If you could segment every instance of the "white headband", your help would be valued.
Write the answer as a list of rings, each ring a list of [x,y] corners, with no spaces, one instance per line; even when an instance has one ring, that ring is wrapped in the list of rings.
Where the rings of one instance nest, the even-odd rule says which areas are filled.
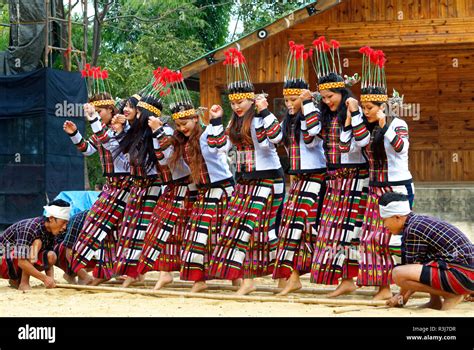
[[[381,218],[385,219],[396,215],[408,215],[411,211],[409,203],[409,201],[394,201],[389,203],[387,206],[379,205],[380,213]]]
[[[62,219],[68,221],[70,217],[70,215],[71,207],[62,207],[54,205],[50,205],[52,206],[44,206],[44,208],[46,212],[46,217],[54,217],[60,219]]]

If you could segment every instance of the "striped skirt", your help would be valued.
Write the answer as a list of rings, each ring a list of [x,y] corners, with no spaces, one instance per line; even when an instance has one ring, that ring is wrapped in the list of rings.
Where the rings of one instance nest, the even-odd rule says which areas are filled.
[[[193,206],[183,239],[181,258],[180,280],[201,281],[209,279],[209,267],[212,253],[216,246],[221,229],[223,219],[228,206],[228,201],[234,190],[233,183],[227,182],[218,187],[204,188],[199,189],[199,193],[196,201]]]
[[[455,264],[442,261],[434,261],[423,265],[420,277],[420,282],[436,289],[459,295],[468,295],[474,293],[474,267]]]
[[[278,230],[277,213],[282,203],[284,195],[284,183],[282,178],[275,179],[263,179],[238,182],[224,219],[219,242],[215,248],[210,266],[210,276],[214,278],[232,280],[240,278],[251,278],[269,275],[273,273],[274,266],[278,244],[277,234]]]
[[[114,274],[117,276],[125,275],[134,278],[138,277],[138,262],[143,249],[146,231],[154,209],[161,193],[161,182],[154,178],[147,178],[145,179],[133,179],[129,199],[126,206],[120,230],[118,236],[117,251]]]
[[[339,278],[352,278],[357,276],[359,255],[358,246],[366,203],[368,188],[368,173],[367,169],[349,168],[343,168],[335,170],[329,170],[327,174],[327,187],[322,206],[320,220],[311,270],[311,282],[319,284],[338,284]]]
[[[400,255],[401,245],[395,246],[390,245],[392,234],[383,226],[383,220],[380,216],[378,201],[383,194],[389,192],[399,192],[407,195],[413,200],[414,189],[413,184],[408,185],[384,187],[369,186],[369,190],[366,208],[360,241],[360,249],[359,270],[357,280],[357,284],[361,286],[386,286],[392,283],[391,278],[391,273],[394,266],[394,261],[391,255]]]
[[[99,197],[88,213],[81,232],[73,248],[73,258],[71,264],[72,271],[76,273],[82,268],[94,266],[93,277],[109,279],[113,276],[113,271],[115,259],[115,237],[120,226],[130,191],[130,179],[127,175],[107,182],[102,191]],[[93,262],[94,257],[96,262]]]
[[[274,279],[283,278],[289,278],[293,270],[299,271],[300,275],[310,272],[311,268],[312,258],[317,235],[317,225],[320,203],[324,195],[325,187],[325,174],[310,174],[308,175],[299,175],[292,184],[287,198],[283,206],[282,218],[278,235],[279,239],[278,249],[273,276]]]
[[[152,270],[157,271],[179,271],[181,266],[180,257],[182,239],[191,211],[193,203],[192,195],[187,184],[179,183],[172,183],[167,185],[166,189],[158,200],[146,232],[144,247],[139,260],[138,271],[140,275]]]

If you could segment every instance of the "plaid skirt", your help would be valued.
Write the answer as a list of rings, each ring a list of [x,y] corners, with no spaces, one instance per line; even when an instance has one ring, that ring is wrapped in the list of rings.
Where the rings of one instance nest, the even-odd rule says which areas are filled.
[[[282,218],[278,235],[279,239],[278,249],[273,276],[274,279],[283,278],[289,278],[293,270],[299,271],[300,275],[310,272],[311,268],[312,258],[317,235],[317,225],[321,204],[325,189],[325,174],[310,174],[306,175],[298,175],[292,184],[287,198],[283,206]]]
[[[352,278],[357,276],[359,255],[358,246],[366,203],[368,188],[368,170],[361,168],[342,168],[335,170],[329,170],[327,174],[327,187],[322,206],[319,226],[311,270],[311,282],[319,284],[338,284],[339,278]]]
[[[400,186],[384,187],[369,186],[369,191],[360,240],[360,250],[359,269],[357,279],[357,284],[361,286],[386,286],[392,283],[391,274],[394,267],[394,261],[391,255],[400,255],[401,251],[400,245],[396,246],[391,246],[391,233],[383,226],[383,220],[380,216],[378,202],[381,196],[385,193],[394,191],[406,194],[413,194],[413,184]]]
[[[278,230],[277,213],[282,203],[284,195],[284,183],[282,178],[275,179],[263,179],[247,181],[240,181],[236,186],[235,191],[224,218],[223,225],[217,246],[214,250],[211,261],[209,274],[213,278],[232,280],[240,278],[251,278],[271,275],[273,272],[278,242],[277,234]]]
[[[184,235],[181,256],[180,280],[201,281],[209,279],[209,267],[212,253],[216,246],[221,229],[223,219],[228,205],[228,201],[234,190],[233,183],[227,182],[218,187],[200,188],[197,199],[194,204]]]
[[[18,281],[21,279],[22,271],[18,264],[18,258],[15,257],[15,253],[13,250],[9,256],[0,256],[0,278],[5,279],[10,279]],[[49,264],[47,256],[49,252],[53,251],[55,250],[43,249],[38,252],[36,261],[33,265],[38,271],[42,271],[46,270],[51,267]]]
[[[129,198],[125,210],[120,230],[118,235],[117,250],[114,272],[116,276],[126,275],[135,278],[138,276],[138,262],[143,249],[146,231],[154,209],[161,193],[161,182],[155,178],[147,178],[145,179],[133,179]]]
[[[152,270],[157,271],[179,271],[181,266],[180,259],[180,255],[182,240],[185,228],[191,213],[193,202],[193,195],[189,189],[188,185],[184,183],[172,183],[167,185],[166,189],[160,197],[156,204],[149,224],[146,232],[144,246],[142,253],[139,260],[138,271],[140,275]]]
[[[130,178],[127,176],[122,176],[108,181],[97,200],[93,205],[86,217],[82,230],[73,249],[73,256],[71,264],[71,269],[75,274],[82,268],[94,266],[93,277],[109,279],[113,276],[113,270],[115,259],[115,236],[119,230],[130,191]]]
[[[474,267],[455,264],[442,261],[435,261],[424,264],[420,277],[420,282],[436,289],[459,295],[468,295],[474,293]]]

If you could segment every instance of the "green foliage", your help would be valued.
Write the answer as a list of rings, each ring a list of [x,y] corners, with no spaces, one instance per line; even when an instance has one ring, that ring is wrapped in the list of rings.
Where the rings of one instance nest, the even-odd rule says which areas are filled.
[[[205,21],[205,30],[199,31],[198,36],[203,44],[206,51],[211,51],[225,44],[228,33],[228,29],[233,1],[219,0],[197,0],[196,4],[198,7],[203,9],[202,14]]]
[[[246,0],[242,0],[239,6],[234,7],[234,17],[239,17],[243,24],[243,31],[237,37],[242,37],[260,28],[264,27],[282,17],[288,15],[304,5],[314,1],[303,0],[293,1],[276,1]]]
[[[9,43],[10,27],[8,26],[0,26],[0,51],[4,51],[8,49]],[[9,18],[9,8],[8,3],[2,3],[4,4],[0,4],[0,23],[5,24],[9,24],[10,19]]]
[[[232,16],[243,23],[243,31],[233,40],[265,26],[311,1],[281,1],[277,2],[249,0],[242,0],[237,3],[227,0],[115,0],[109,8],[102,24],[99,65],[109,70],[109,82],[113,95],[120,97],[127,97],[140,90],[150,81],[152,72],[157,66],[166,66],[172,69],[176,69],[214,49],[224,45],[230,38],[228,28]],[[98,156],[87,157],[87,162],[90,184],[93,189],[96,184],[103,184],[104,180]],[[83,29],[79,26],[73,26],[72,41],[75,48],[82,49]],[[91,20],[88,30],[88,61],[90,63],[93,33]],[[225,112],[225,124],[230,118],[231,112],[227,97],[223,96],[222,101]],[[195,106],[199,106],[199,93],[190,91]],[[110,3],[110,0],[97,0],[101,12],[105,3]],[[75,14],[74,20],[82,23],[82,18]],[[74,71],[79,68],[74,59],[72,65]],[[169,113],[165,105],[165,114]]]

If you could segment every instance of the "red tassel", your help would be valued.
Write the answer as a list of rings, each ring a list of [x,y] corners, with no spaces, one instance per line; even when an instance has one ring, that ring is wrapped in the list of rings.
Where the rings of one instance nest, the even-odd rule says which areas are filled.
[[[321,43],[323,44],[323,51],[328,52],[329,52],[331,48],[329,44],[326,42]]]

